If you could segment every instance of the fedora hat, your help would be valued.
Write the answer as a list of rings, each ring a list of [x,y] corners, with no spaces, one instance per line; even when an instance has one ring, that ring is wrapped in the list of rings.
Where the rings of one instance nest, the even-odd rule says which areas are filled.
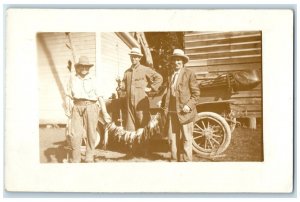
[[[129,53],[129,55],[137,55],[141,57],[144,55],[141,53],[141,49],[139,48],[134,47],[134,49],[133,47]]]
[[[85,66],[90,67],[94,66],[94,64],[90,64],[88,58],[85,56],[81,56],[78,61],[79,62],[75,64],[75,67],[81,66]]]
[[[174,57],[179,57],[183,59],[184,64],[188,62],[189,61],[189,57],[186,55],[185,55],[183,50],[179,49],[174,49],[173,54],[171,57],[171,59]]]

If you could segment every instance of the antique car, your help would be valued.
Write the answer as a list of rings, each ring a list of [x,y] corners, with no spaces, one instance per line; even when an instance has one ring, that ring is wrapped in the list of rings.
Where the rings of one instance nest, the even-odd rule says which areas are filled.
[[[214,79],[208,80],[199,84],[201,94],[197,108],[198,114],[194,124],[193,143],[193,150],[201,156],[215,156],[224,152],[229,146],[231,139],[231,135],[238,123],[236,118],[241,114],[245,112],[245,110],[240,108],[234,102],[231,98],[231,96],[241,90],[248,90],[257,86],[261,81],[256,70],[251,71],[240,71],[232,73],[227,73],[220,75]]]
[[[241,90],[251,89],[257,86],[261,81],[258,70],[252,70],[250,71],[239,71],[231,73],[224,73],[212,79],[200,82],[199,86],[201,93],[197,106],[197,110],[198,114],[194,123],[193,142],[193,151],[203,157],[215,157],[224,152],[229,146],[231,139],[231,135],[238,123],[236,119],[239,113],[244,113],[243,109],[240,110],[231,98],[231,96]],[[164,89],[163,87],[159,93],[151,94],[149,96],[152,119],[141,137],[135,133],[125,131],[122,126],[124,119],[123,120],[124,100],[124,95],[119,94],[119,98],[113,97],[107,105],[107,107],[111,114],[113,121],[113,125],[108,125],[106,138],[111,137],[127,144],[134,141],[135,138],[144,139],[155,137],[159,137],[163,139],[167,138],[163,128],[164,124],[163,109],[157,107],[157,102],[162,99]]]

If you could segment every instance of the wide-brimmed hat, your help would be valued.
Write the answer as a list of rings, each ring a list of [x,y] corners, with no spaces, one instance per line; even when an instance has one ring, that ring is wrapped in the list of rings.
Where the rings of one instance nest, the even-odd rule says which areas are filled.
[[[88,58],[85,56],[81,56],[78,61],[79,62],[75,64],[75,67],[82,66],[90,67],[94,66],[94,64],[90,64]]]
[[[129,55],[137,55],[141,57],[144,55],[141,53],[141,49],[134,47],[134,49],[133,47],[129,53]]]
[[[173,54],[171,57],[171,59],[174,57],[179,57],[183,59],[184,64],[188,62],[189,61],[189,57],[186,55],[185,55],[183,50],[179,49],[174,49]]]

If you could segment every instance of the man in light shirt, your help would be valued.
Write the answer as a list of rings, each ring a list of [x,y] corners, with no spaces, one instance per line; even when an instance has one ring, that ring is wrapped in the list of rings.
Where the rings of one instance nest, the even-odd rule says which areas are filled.
[[[71,76],[67,86],[66,100],[67,106],[66,115],[70,118],[71,122],[69,128],[70,141],[72,150],[72,154],[71,163],[81,163],[81,147],[82,139],[86,133],[86,153],[84,161],[88,163],[94,162],[94,158],[95,144],[97,133],[97,126],[99,118],[99,112],[100,112],[105,122],[107,123],[111,121],[110,117],[107,112],[103,98],[100,94],[96,84],[95,78],[88,72],[93,65],[94,64],[90,64],[88,58],[82,55],[79,59],[78,63],[75,64],[76,74]]]

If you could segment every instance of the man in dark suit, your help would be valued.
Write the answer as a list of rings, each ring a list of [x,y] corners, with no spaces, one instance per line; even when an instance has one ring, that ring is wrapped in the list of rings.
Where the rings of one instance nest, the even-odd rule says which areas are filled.
[[[200,90],[197,83],[195,75],[192,70],[185,68],[184,65],[188,62],[189,58],[184,54],[183,50],[179,49],[175,49],[171,57],[173,69],[173,71],[169,78],[169,83],[164,103],[162,107],[166,108],[167,124],[167,128],[169,140],[169,144],[171,152],[171,161],[192,161],[192,149],[193,127],[193,123],[197,114],[196,107],[197,102],[200,95]]]
[[[150,119],[149,106],[149,102],[148,98],[147,93],[153,91],[157,91],[161,85],[163,80],[161,75],[149,67],[144,66],[140,64],[140,61],[143,56],[140,49],[135,47],[131,49],[130,53],[129,53],[132,64],[130,68],[125,71],[122,83],[120,89],[125,91],[127,96],[126,99],[126,116],[125,129],[129,131],[137,131],[139,134],[142,130],[148,123]]]

